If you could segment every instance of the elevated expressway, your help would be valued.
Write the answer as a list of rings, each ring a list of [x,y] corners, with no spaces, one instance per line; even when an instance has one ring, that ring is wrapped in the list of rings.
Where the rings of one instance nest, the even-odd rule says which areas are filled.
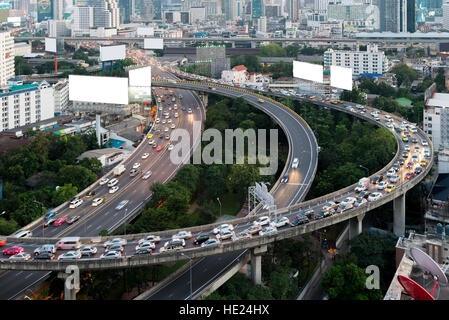
[[[79,209],[67,209],[67,203],[57,208],[58,213],[57,217],[63,216],[80,215],[81,220],[70,227],[64,224],[59,227],[50,227],[44,230],[41,226],[42,220],[37,221],[27,228],[33,231],[33,235],[43,236],[39,238],[46,243],[54,243],[48,237],[77,236],[82,236],[86,237],[98,234],[101,229],[113,230],[133,214],[138,212],[141,207],[151,195],[148,190],[149,183],[138,184],[134,181],[142,181],[140,177],[130,178],[127,174],[120,178],[120,189],[123,193],[113,201],[108,199],[106,203],[96,208],[85,202]],[[277,120],[287,132],[290,147],[289,152],[289,158],[283,172],[289,169],[294,155],[303,160],[295,177],[291,178],[292,183],[296,181],[298,185],[282,185],[276,184],[273,188],[279,196],[275,198],[285,207],[304,197],[313,180],[317,165],[316,141],[312,131],[302,119],[285,107],[281,108],[276,105],[279,109],[276,116],[272,111],[268,113]],[[0,284],[5,281],[4,289],[8,293],[0,293],[3,299],[13,298],[25,285],[31,283],[33,279],[39,280],[48,273],[39,272],[30,274],[23,274],[23,272],[12,272],[0,278]],[[194,95],[188,90],[186,95],[183,90],[182,106],[191,107],[193,111],[193,115],[184,114],[184,118],[191,125],[194,120],[202,122],[204,110],[197,111],[201,101],[191,100]],[[152,179],[159,171],[161,177],[166,177],[157,181],[167,181],[175,171],[167,177],[167,173],[172,169],[167,155],[158,161],[158,165],[142,168],[142,172],[154,167]],[[135,203],[129,202],[127,206],[131,208],[126,217],[123,210],[118,211],[113,208],[123,199],[131,199],[133,197],[139,200]],[[135,162],[141,162],[144,166],[144,161],[138,160],[145,151],[151,153],[151,150],[140,150],[137,154],[133,154],[125,163],[127,168]],[[95,189],[97,193],[93,198],[103,195],[107,190],[107,186]],[[23,283],[21,287],[13,288],[15,283],[11,279],[18,280],[19,276]],[[90,190],[98,186],[98,182],[81,193],[80,198]],[[240,96],[241,92],[229,91],[228,95],[232,97]],[[9,238],[8,246],[16,244],[17,238]],[[27,253],[35,250],[22,243]],[[249,103],[255,104],[256,98],[251,95]],[[296,137],[296,141],[291,143],[292,137]],[[287,129],[284,124],[290,125],[291,129]],[[123,188],[122,179],[127,183]],[[265,106],[259,106],[262,110]],[[157,82],[152,86],[156,87]],[[180,115],[183,113],[179,110]],[[138,203],[137,207],[133,208]]]
[[[426,141],[430,152],[429,163],[424,167],[422,172],[409,180],[405,179],[406,169],[402,166],[398,173],[400,177],[395,190],[389,193],[381,191],[382,197],[375,201],[365,203],[358,207],[321,219],[312,220],[306,224],[294,227],[286,226],[278,229],[276,234],[265,236],[253,236],[252,238],[233,241],[225,241],[214,247],[199,248],[194,246],[191,241],[186,241],[186,247],[179,251],[158,253],[163,243],[180,230],[171,230],[153,233],[161,237],[161,241],[157,246],[152,255],[144,256],[132,256],[137,241],[149,234],[131,235],[125,236],[128,240],[124,257],[108,260],[93,258],[70,261],[34,261],[14,262],[4,259],[0,259],[0,269],[41,270],[63,271],[67,265],[75,264],[81,269],[100,269],[133,267],[184,260],[185,254],[193,259],[245,250],[250,248],[254,251],[261,250],[269,243],[321,229],[343,221],[350,220],[350,237],[361,232],[362,220],[366,212],[394,200],[394,230],[396,234],[403,235],[405,226],[405,193],[419,183],[430,170],[433,164],[433,147],[429,137],[419,128],[416,134],[412,134],[419,142]],[[350,196],[355,196],[355,184],[330,194],[298,204],[292,204],[277,210],[274,214],[278,216],[286,216],[291,220],[302,210],[312,209],[316,212],[320,211],[323,205],[330,201],[341,201]],[[169,87],[225,94],[229,91],[238,91],[244,95],[254,95],[256,99],[263,98],[267,106],[271,103],[278,105],[278,102],[246,90],[220,85],[194,82],[190,81],[155,81],[154,84]],[[340,105],[336,105],[320,102],[321,105],[340,111],[345,112],[381,126],[386,126],[385,113],[379,110],[380,121],[376,121],[370,113],[375,109],[368,107],[366,113],[362,114],[353,112]],[[20,244],[29,252],[41,244],[48,243],[56,243],[59,238],[29,238],[20,240]],[[395,156],[388,165],[372,176],[385,174],[398,159],[404,149],[404,144],[398,134],[393,131],[392,133],[396,138],[398,147]],[[252,216],[228,221],[234,225],[236,233],[244,230],[253,223],[257,216]],[[194,237],[200,234],[209,234],[219,223],[183,229],[191,231]],[[82,238],[83,243],[102,246],[102,243],[115,237],[90,238]],[[401,122],[401,118],[391,115],[396,125]],[[418,153],[420,161],[423,157],[423,149],[422,145]],[[8,238],[8,242],[18,241],[14,238]],[[370,191],[374,191],[376,186],[370,185]],[[408,158],[403,160],[407,163],[411,158],[411,153]],[[268,109],[275,107],[271,104]],[[261,267],[256,264],[256,269]]]

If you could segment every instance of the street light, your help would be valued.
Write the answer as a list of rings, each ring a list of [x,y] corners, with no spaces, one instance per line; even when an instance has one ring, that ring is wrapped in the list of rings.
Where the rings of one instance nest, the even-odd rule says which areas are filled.
[[[362,165],[359,165],[359,167],[365,169],[367,172],[368,177],[369,175],[369,169],[366,167]]]
[[[43,203],[39,202],[40,201],[33,200],[33,203],[36,203],[41,205],[41,210],[44,206]],[[43,223],[42,226],[43,230],[42,228],[43,232],[43,237],[45,236],[44,232],[45,228],[45,223]],[[45,218],[44,216],[44,220],[45,222]]]
[[[222,214],[222,205],[220,200],[218,196],[217,199],[220,205],[220,217]]]
[[[189,300],[192,300],[192,258],[191,258],[187,255],[186,254],[181,252],[181,256],[182,255],[188,258],[190,262],[190,293]]]
[[[129,209],[125,208],[125,215],[124,230],[124,231],[126,237],[126,222],[127,210]]]

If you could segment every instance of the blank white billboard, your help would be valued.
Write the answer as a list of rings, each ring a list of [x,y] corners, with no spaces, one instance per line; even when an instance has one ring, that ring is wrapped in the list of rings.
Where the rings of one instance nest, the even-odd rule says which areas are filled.
[[[56,38],[45,38],[45,51],[47,52],[51,52],[56,53],[57,51],[57,43]]]
[[[137,36],[153,36],[154,34],[154,28],[150,27],[138,27],[137,30]]]
[[[91,76],[69,75],[69,100],[83,102],[101,103],[122,104],[128,104],[128,78],[109,77]]]
[[[161,38],[154,38],[150,39],[146,38],[144,40],[144,49],[163,49],[163,39]]]
[[[323,66],[315,64],[302,62],[298,61],[293,61],[293,77],[311,81],[319,83],[323,83]]]
[[[352,91],[352,69],[338,66],[335,66],[331,65],[330,70],[330,86],[343,89],[346,90]]]
[[[130,102],[136,102],[140,103],[145,102],[151,102],[151,67],[143,67],[141,68],[129,70],[129,89],[128,93]]]
[[[118,45],[116,46],[100,46],[100,61],[104,61],[119,60],[125,59],[126,55],[126,46],[124,45]]]

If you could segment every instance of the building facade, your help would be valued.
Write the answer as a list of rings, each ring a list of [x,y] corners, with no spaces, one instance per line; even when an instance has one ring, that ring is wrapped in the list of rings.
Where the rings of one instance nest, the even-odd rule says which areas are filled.
[[[14,40],[9,32],[0,32],[0,86],[4,86],[9,78],[14,78],[15,74],[14,65]]]

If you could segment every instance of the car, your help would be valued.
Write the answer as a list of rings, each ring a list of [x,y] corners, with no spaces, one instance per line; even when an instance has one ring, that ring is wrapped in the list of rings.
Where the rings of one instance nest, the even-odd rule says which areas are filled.
[[[160,236],[152,235],[150,235],[144,238],[139,240],[138,243],[139,244],[141,244],[145,242],[150,241],[154,243],[159,243],[161,239]]]
[[[37,255],[44,252],[56,253],[56,246],[52,244],[45,244],[40,247],[36,248],[33,253],[35,254],[33,255]]]
[[[58,257],[58,260],[76,260],[81,258],[82,256],[81,252],[79,251],[69,251],[63,254]]]
[[[413,172],[407,172],[405,176],[405,180],[406,178],[407,180],[412,179],[415,175],[415,173]]]
[[[405,146],[404,144],[404,150],[406,151],[410,151],[410,146],[406,144]]]
[[[57,219],[55,218],[49,218],[51,219],[46,219],[43,223],[43,227],[47,227],[53,224]]]
[[[135,163],[134,163],[132,168],[135,169],[139,168],[141,165],[141,164],[137,162]]]
[[[152,175],[152,171],[150,170],[146,172],[145,175],[143,175],[142,179],[146,180],[147,179]]]
[[[62,224],[68,220],[68,218],[66,217],[60,217],[62,218],[58,218],[53,224],[54,226],[58,226]]]
[[[162,150],[162,146],[158,146],[156,149],[157,153],[158,152]]]
[[[169,119],[168,118],[167,123],[172,123],[172,121],[173,120]]]
[[[412,138],[411,139],[412,143],[416,144],[418,142],[416,138],[414,137]],[[417,147],[420,148],[418,146],[415,146],[415,148]]]
[[[173,122],[170,126],[171,129],[175,129],[176,127],[176,126]]]
[[[93,206],[97,206],[103,202],[103,198],[95,198],[94,200],[93,198],[92,205]]]
[[[356,202],[357,200],[357,198],[353,197],[348,197],[344,199],[341,203],[341,205],[352,204]]]
[[[193,242],[196,245],[202,244],[204,242],[210,239],[209,235],[203,234],[205,235],[201,235],[197,236]]]
[[[283,216],[285,217],[280,217],[276,219],[273,220],[270,224],[270,225],[275,227],[277,228],[282,227],[288,225],[289,225],[290,221],[288,218],[288,217]]]
[[[408,142],[409,141],[408,137],[404,136],[402,138],[403,143],[404,142]]]
[[[165,137],[166,140],[169,140],[170,138],[169,134],[166,134]]]
[[[375,176],[372,181],[373,184],[377,184],[383,180],[383,176]]]
[[[118,210],[122,209],[129,201],[130,200],[122,200],[116,207],[115,209]]]
[[[424,146],[428,146],[428,142],[425,140],[421,140],[421,145]]]
[[[108,246],[105,248],[105,252],[114,251],[118,251],[123,252],[124,250],[124,246],[120,244],[114,244],[110,246]]]
[[[405,162],[404,160],[400,158],[398,161],[399,166],[403,166]]]
[[[153,138],[153,134],[150,134],[146,137],[149,139]]]
[[[298,158],[294,158],[293,162],[292,163],[292,168],[298,168],[299,162]]]
[[[362,205],[367,202],[367,199],[363,198],[358,200],[354,203],[354,207],[358,207]]]
[[[379,183],[377,187],[378,190],[382,190],[385,189],[388,183],[385,181],[383,181]]]
[[[374,192],[368,197],[368,201],[370,202],[375,201],[381,198],[379,197],[382,197],[382,193],[378,192]]]
[[[391,168],[393,169],[389,169],[387,172],[387,177],[389,177],[395,174],[396,170],[395,172],[395,169]]]
[[[337,213],[341,213],[345,211],[353,208],[354,206],[354,204],[352,203],[349,203],[345,204],[341,204],[337,209]]]
[[[49,219],[53,217],[57,214],[55,211],[50,211],[48,212],[44,215],[44,219]]]
[[[129,172],[131,177],[133,177],[137,175],[140,171],[137,169],[131,169]]]
[[[252,234],[247,230],[241,232],[237,234],[236,233],[233,239],[235,242],[235,240],[248,239],[252,237]]]
[[[216,234],[221,233],[219,232],[228,231],[226,230],[232,231],[234,230],[234,226],[231,224],[222,224],[213,229],[213,233]]]
[[[333,214],[329,211],[323,210],[321,211],[317,214],[316,214],[315,218],[319,220],[332,215]]]
[[[148,144],[150,145],[154,145],[155,144],[155,140],[154,139],[150,139],[152,140],[149,140]]]
[[[403,151],[402,153],[402,157],[405,158],[407,158],[409,154],[407,151]]]
[[[412,162],[418,162],[419,160],[419,158],[417,154],[413,154],[412,157]]]
[[[95,255],[97,252],[97,248],[93,246],[86,246],[82,248],[78,251],[80,252],[82,256],[90,256],[88,257]]]
[[[113,187],[119,183],[117,182],[119,182],[117,178],[114,178],[110,180],[108,184],[108,187]]]
[[[359,199],[363,198],[367,199],[370,194],[370,192],[368,191],[363,191],[359,193]]]
[[[421,173],[422,172],[422,168],[420,167],[416,167],[414,170],[415,175],[417,175]]]
[[[117,186],[115,186],[109,189],[109,193],[114,193],[120,188]]]
[[[254,225],[259,225],[261,226],[266,225],[270,223],[270,218],[267,216],[264,216],[260,217],[253,222]]]
[[[136,251],[133,255],[137,256],[138,255],[145,255],[152,254],[152,249],[140,249]]]
[[[31,257],[32,256],[28,253],[22,252],[10,256],[9,259],[9,260],[24,261],[28,261]]]
[[[151,249],[151,250],[155,249],[156,246],[155,243],[154,243],[150,241],[145,241],[147,242],[144,242],[140,244],[138,244],[135,248],[136,251],[144,249]]]
[[[191,114],[192,113],[192,109],[190,108],[188,108],[188,113]]]
[[[396,163],[392,165],[392,169],[396,172],[399,171],[400,167],[398,163]]]
[[[147,159],[149,157],[149,153],[145,153],[142,155],[142,159]]]
[[[167,128],[166,126],[164,129],[164,132],[168,132],[169,130],[168,126]]]
[[[83,202],[83,200],[81,199],[76,199],[72,201],[71,200],[69,204],[69,208],[76,208],[80,206]]]
[[[398,181],[400,177],[399,175],[394,175],[390,177],[389,180],[391,183],[395,183],[398,182]]]
[[[7,248],[3,250],[3,255],[13,255],[24,252],[24,248],[22,247],[17,246],[13,246],[8,248]]]
[[[248,228],[247,228],[246,232],[247,230],[251,235],[259,233],[262,229],[263,228],[259,225],[253,225]]]
[[[101,185],[105,185],[107,182],[108,184],[109,178],[102,178],[99,183]]]
[[[290,223],[290,226],[294,227],[299,225],[307,223],[310,220],[305,216],[301,215],[297,215]]]
[[[48,252],[44,252],[34,257],[34,259],[41,260],[54,260],[55,258],[55,254]]]
[[[110,251],[105,253],[100,256],[100,259],[111,259],[120,258],[122,256],[121,252],[117,251]]]
[[[420,162],[420,166],[423,167],[427,166],[427,161],[423,160],[421,161]]]
[[[277,228],[273,226],[267,226],[269,227],[265,227],[263,230],[262,229],[259,233],[260,236],[271,235],[277,233]]]
[[[286,174],[282,177],[281,182],[282,183],[287,183],[289,179],[289,175],[287,174]]]
[[[180,231],[176,234],[172,235],[172,239],[190,239],[192,237],[192,233],[189,231]]]
[[[184,248],[185,243],[184,239],[173,239],[175,240],[171,240],[165,243],[164,246],[159,249],[159,251],[160,253],[168,251],[181,250]]]
[[[414,165],[414,163],[412,162],[408,162],[406,167],[408,168],[406,169],[412,169]]]
[[[331,201],[327,202],[322,208],[324,210],[329,210],[335,208],[337,204],[335,202]]]
[[[155,143],[156,144],[153,144],[152,148],[155,149],[159,146]]]
[[[396,186],[392,184],[388,184],[386,188],[385,189],[386,192],[389,193],[395,190],[396,188]]]
[[[201,244],[201,247],[206,247],[218,245],[220,244],[220,241],[216,239],[210,239],[206,241]]]
[[[221,241],[223,240],[230,239],[236,234],[232,231],[228,230],[225,230],[216,235],[216,239]]]
[[[88,198],[93,197],[96,193],[96,191],[94,190],[90,190],[92,191],[89,191],[85,197]]]
[[[122,246],[127,244],[127,240],[122,238],[114,238],[114,239],[107,241],[103,244],[105,248],[109,246],[115,245],[117,244],[122,245]]]

